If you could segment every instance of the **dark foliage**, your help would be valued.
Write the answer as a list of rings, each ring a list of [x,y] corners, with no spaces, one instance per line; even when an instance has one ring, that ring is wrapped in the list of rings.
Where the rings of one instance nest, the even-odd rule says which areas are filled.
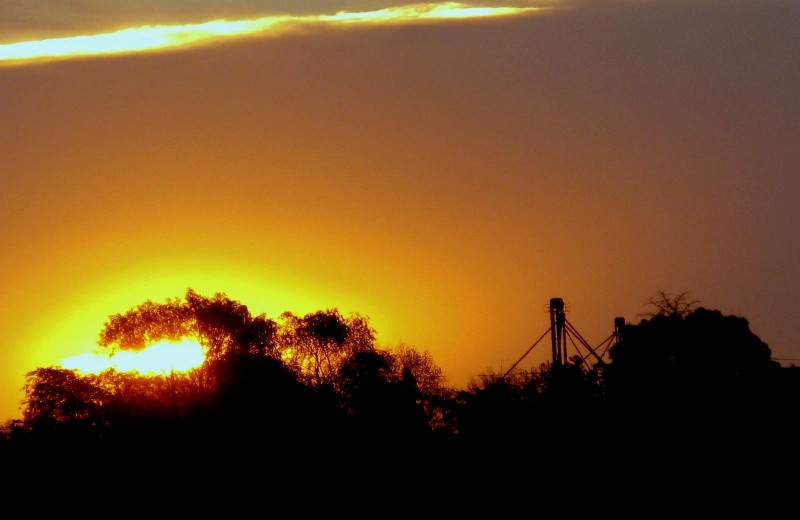
[[[383,350],[374,346],[374,333],[363,316],[343,317],[334,309],[299,317],[286,312],[280,321],[251,316],[245,307],[220,294],[210,299],[188,291],[185,301],[151,302],[110,319],[101,336],[104,345],[136,349],[141,343],[192,332],[211,350],[204,365],[190,372],[152,378],[112,371],[88,376],[51,366],[28,373],[24,419],[6,425],[2,446],[16,453],[73,452],[78,449],[119,454],[158,453],[175,460],[235,461],[263,469],[279,460],[317,468],[333,462],[386,467],[427,463],[456,464],[460,460],[492,460],[503,466],[527,449],[540,449],[539,464],[557,464],[564,460],[635,461],[640,454],[667,460],[700,450],[711,454],[724,447],[745,458],[771,442],[788,441],[799,433],[796,421],[800,405],[800,374],[796,367],[782,367],[772,359],[769,347],[751,332],[746,319],[703,308],[676,307],[673,312],[658,312],[634,325],[626,325],[607,365],[588,368],[578,356],[561,365],[543,364],[534,371],[484,376],[460,392],[447,387],[429,355],[406,346]]]

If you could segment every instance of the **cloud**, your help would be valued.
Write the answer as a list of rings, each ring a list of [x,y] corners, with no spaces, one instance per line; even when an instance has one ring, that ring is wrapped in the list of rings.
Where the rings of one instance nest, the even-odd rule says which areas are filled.
[[[151,0],[132,2],[124,0],[67,1],[55,0],[32,0],[24,2],[0,2],[0,44],[83,35],[106,33],[133,27],[163,25],[190,25],[216,20],[249,20],[275,16],[300,17],[335,14],[341,12],[368,12],[410,6],[412,2],[392,0],[315,0],[300,2],[293,0],[270,0],[266,1],[238,0],[221,3],[204,0],[171,0],[165,1]],[[508,2],[470,2],[471,7],[514,7],[519,8],[547,6],[557,3],[552,0],[533,2],[520,0]]]
[[[333,25],[360,25],[387,24],[450,19],[479,18],[529,13],[537,8],[529,7],[488,7],[454,2],[414,4],[369,11],[340,11],[332,14],[310,15],[272,15],[253,19],[237,20],[221,18],[199,23],[172,25],[160,24],[125,28],[112,32],[35,40],[0,45],[0,62],[27,62],[31,60],[65,58],[161,50],[212,43],[225,39],[250,36],[275,36],[316,24]]]

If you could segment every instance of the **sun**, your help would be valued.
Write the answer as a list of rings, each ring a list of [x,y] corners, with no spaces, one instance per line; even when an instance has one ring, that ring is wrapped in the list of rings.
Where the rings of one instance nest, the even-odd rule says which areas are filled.
[[[98,354],[83,354],[66,358],[61,362],[61,366],[66,369],[74,369],[83,374],[96,374],[112,368],[122,372],[137,372],[142,375],[164,375],[176,372],[186,372],[201,365],[205,359],[205,348],[195,339],[183,338],[179,341],[172,341],[166,340],[153,343],[142,350],[134,351],[118,351],[111,357]]]

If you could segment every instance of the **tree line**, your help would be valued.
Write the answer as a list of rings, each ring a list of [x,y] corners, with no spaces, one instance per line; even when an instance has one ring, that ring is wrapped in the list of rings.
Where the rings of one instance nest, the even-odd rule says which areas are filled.
[[[207,350],[204,363],[191,371],[151,376],[109,369],[95,375],[54,366],[37,368],[26,375],[22,419],[7,422],[2,429],[2,446],[14,449],[51,447],[120,449],[166,447],[173,451],[203,449],[258,455],[290,446],[305,453],[355,452],[369,445],[395,453],[409,451],[510,454],[524,446],[538,446],[552,455],[585,452],[588,456],[657,445],[672,450],[721,438],[740,447],[786,442],[797,434],[800,376],[796,366],[783,367],[771,357],[771,349],[752,332],[746,319],[699,306],[683,294],[673,298],[663,292],[650,301],[653,310],[634,324],[626,324],[606,363],[587,364],[577,355],[564,364],[543,363],[534,369],[479,375],[463,389],[451,387],[429,352],[405,345],[379,347],[368,319],[356,313],[345,317],[335,308],[299,316],[287,311],[278,320],[251,314],[246,306],[220,292],[209,298],[189,289],[183,297],[158,303],[150,301],[109,318],[99,336],[99,344],[111,352],[140,349],[156,341],[193,337]]]

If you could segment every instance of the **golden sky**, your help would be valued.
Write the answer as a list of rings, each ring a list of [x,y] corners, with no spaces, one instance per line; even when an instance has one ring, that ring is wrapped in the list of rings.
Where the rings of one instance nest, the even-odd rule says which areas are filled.
[[[800,230],[800,148],[796,143],[800,130],[800,6],[782,1],[567,1],[407,5],[400,2],[304,2],[300,10],[290,2],[167,2],[7,2],[0,5],[0,270],[3,275],[0,419],[18,416],[25,372],[91,351],[107,317],[145,302],[181,297],[188,287],[208,296],[220,291],[268,317],[331,308],[368,315],[382,345],[406,344],[429,351],[452,385],[460,386],[489,369],[500,371],[514,363],[549,326],[546,305],[552,296],[568,302],[568,319],[590,343],[599,344],[612,332],[615,316],[634,321],[656,291],[688,292],[706,306],[744,317],[779,359],[799,359]],[[548,359],[548,348],[533,351],[528,367]]]

